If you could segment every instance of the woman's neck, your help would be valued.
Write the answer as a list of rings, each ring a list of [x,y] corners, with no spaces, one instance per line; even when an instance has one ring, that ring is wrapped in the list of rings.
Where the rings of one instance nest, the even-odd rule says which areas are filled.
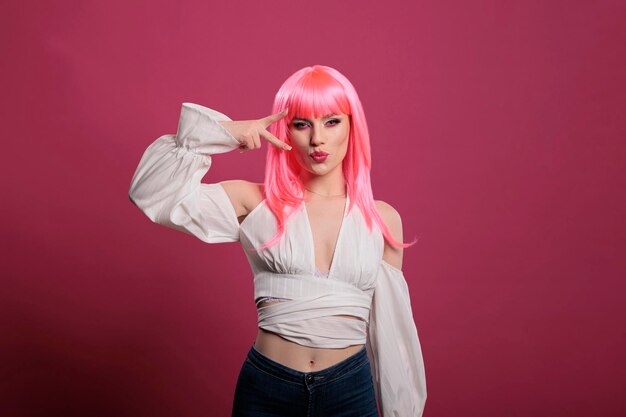
[[[346,188],[346,182],[343,176],[343,173],[341,169],[337,169],[324,175],[315,175],[308,172],[301,174],[300,178],[306,191],[312,193],[317,197],[338,197],[345,196],[347,191]]]

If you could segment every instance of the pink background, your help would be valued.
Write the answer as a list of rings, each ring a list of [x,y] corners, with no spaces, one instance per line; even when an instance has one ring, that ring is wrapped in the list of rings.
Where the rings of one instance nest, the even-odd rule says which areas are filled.
[[[0,15],[2,36],[3,200],[2,206],[3,268],[0,296],[0,415],[5,416],[224,416],[229,415],[237,374],[257,331],[250,270],[239,244],[208,245],[190,236],[151,223],[127,198],[130,179],[145,148],[160,135],[176,131],[181,102],[189,101],[215,108],[238,120],[266,116],[279,85],[294,71],[312,64],[332,65],[352,80],[363,102],[373,142],[373,184],[375,197],[391,203],[403,217],[405,240],[420,236],[420,243],[405,251],[404,268],[425,359],[429,395],[424,416],[625,416],[626,278],[626,116],[626,9],[624,1],[456,1],[422,2],[165,2],[76,1],[56,2],[4,2]],[[262,182],[265,152],[221,154],[204,181],[215,182],[236,177]]]

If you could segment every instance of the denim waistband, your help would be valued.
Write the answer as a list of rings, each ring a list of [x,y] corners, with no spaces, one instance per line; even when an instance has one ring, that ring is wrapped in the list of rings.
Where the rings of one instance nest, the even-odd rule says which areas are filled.
[[[311,385],[327,383],[358,369],[369,361],[365,345],[357,352],[337,363],[321,370],[308,372],[302,372],[279,363],[262,354],[253,344],[247,355],[247,359],[257,368],[265,372],[287,381],[302,384]]]

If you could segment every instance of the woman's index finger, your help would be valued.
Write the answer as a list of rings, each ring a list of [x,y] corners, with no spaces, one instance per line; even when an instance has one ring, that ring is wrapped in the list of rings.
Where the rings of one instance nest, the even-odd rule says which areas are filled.
[[[260,133],[260,135],[264,137],[266,139],[271,143],[281,149],[286,150],[290,150],[292,147],[288,145],[288,144],[281,141],[273,135],[268,131],[264,129],[262,129]]]

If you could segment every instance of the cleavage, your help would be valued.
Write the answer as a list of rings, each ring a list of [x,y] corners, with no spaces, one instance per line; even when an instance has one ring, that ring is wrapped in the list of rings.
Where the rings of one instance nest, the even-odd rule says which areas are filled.
[[[347,206],[347,199],[343,198],[335,201],[321,200],[320,201],[310,200],[305,203],[305,209],[304,213],[307,217],[310,235],[313,247],[314,266],[322,273],[329,273],[332,269],[338,249],[344,220],[343,215],[345,214]]]

